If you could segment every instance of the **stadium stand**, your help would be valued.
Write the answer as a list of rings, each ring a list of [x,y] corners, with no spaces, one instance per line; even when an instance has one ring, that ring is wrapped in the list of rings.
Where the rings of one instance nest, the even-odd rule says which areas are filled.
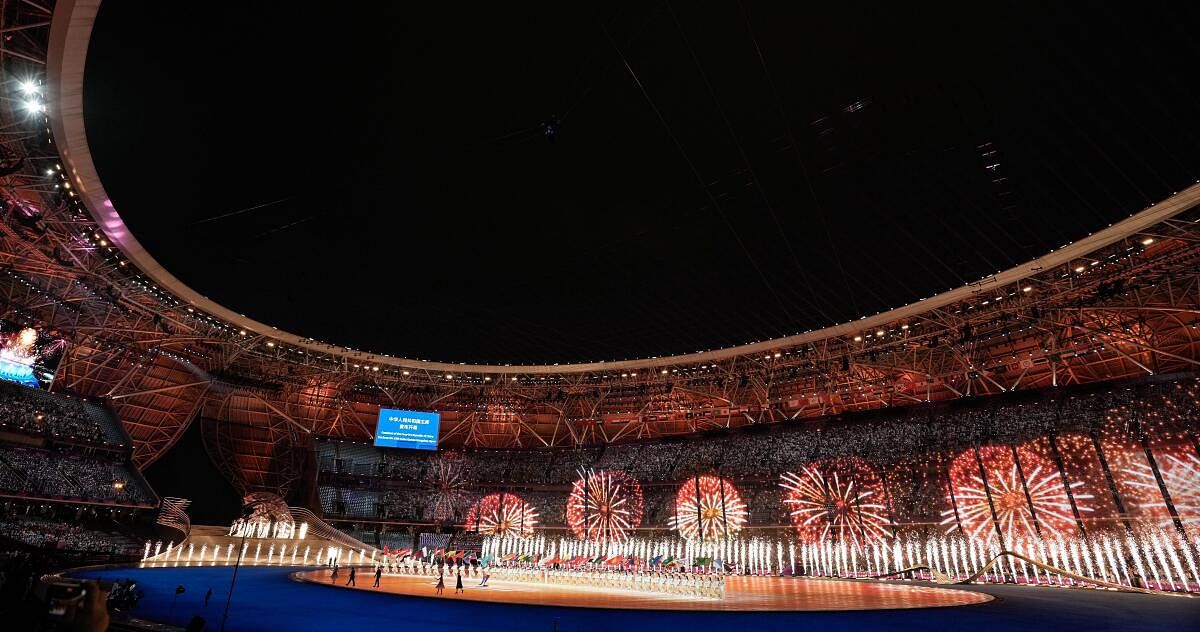
[[[466,450],[452,453],[461,476],[459,494],[453,495],[454,519],[461,520],[469,506],[485,494],[506,489],[536,506],[543,527],[566,527],[565,502],[581,468],[621,470],[641,481],[645,500],[643,525],[663,528],[674,509],[674,495],[679,483],[697,475],[717,474],[735,483],[745,496],[751,526],[784,526],[790,521],[779,476],[811,464],[846,458],[862,459],[884,478],[892,511],[926,525],[941,522],[949,465],[955,456],[974,449],[989,457],[987,446],[1021,447],[1051,464],[1059,457],[1065,478],[1087,484],[1097,498],[1097,512],[1083,514],[1080,519],[1113,522],[1115,515],[1098,511],[1113,504],[1096,459],[1115,461],[1118,493],[1136,494],[1123,482],[1140,457],[1142,441],[1172,475],[1173,458],[1185,465],[1195,460],[1197,421],[1200,414],[1195,377],[1169,377],[1118,386],[1064,389],[848,415],[839,418],[719,432],[695,436],[582,449]],[[437,483],[421,479],[443,455],[389,450],[343,441],[319,441],[321,509],[330,517],[434,521],[419,510]],[[385,462],[390,466],[356,480],[331,478],[349,462],[367,464]],[[1047,446],[1051,435],[1062,454],[1052,458]],[[1163,484],[1180,485],[1177,473]],[[1187,502],[1178,502],[1181,512],[1191,512]],[[1090,438],[1076,450],[1077,437]],[[1129,500],[1127,510],[1133,512],[1139,504]],[[1191,491],[1180,489],[1176,495],[1190,497]]]

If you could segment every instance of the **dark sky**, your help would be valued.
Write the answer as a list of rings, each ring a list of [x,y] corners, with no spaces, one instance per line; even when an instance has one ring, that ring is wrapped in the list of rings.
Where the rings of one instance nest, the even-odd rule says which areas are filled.
[[[1016,8],[967,2],[955,12],[918,13],[913,6],[812,8],[809,3],[632,3],[628,7],[574,3],[468,5],[239,3],[108,3],[102,5],[85,76],[85,110],[91,146],[105,186],[136,236],[172,272],[203,294],[273,326],[356,348],[435,360],[521,363],[613,359],[695,351],[785,335],[894,307],[1044,254],[1187,186],[1200,175],[1197,17],[1153,5],[1076,10],[1047,3]],[[551,119],[559,122],[552,143],[540,128]]]

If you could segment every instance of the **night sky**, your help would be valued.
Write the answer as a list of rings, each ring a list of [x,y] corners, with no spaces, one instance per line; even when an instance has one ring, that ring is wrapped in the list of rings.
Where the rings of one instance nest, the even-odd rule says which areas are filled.
[[[1199,15],[1131,5],[1126,13],[1095,4],[1082,11],[1046,3],[1020,8],[972,3],[923,15],[913,6],[821,8],[732,3],[518,4],[467,5],[239,3],[105,2],[99,15],[85,75],[85,117],[95,162],[116,207],[151,254],[197,291],[267,324],[330,342],[423,359],[507,363],[590,361],[690,352],[796,333],[908,303],[1038,256],[1139,210],[1200,178]]]

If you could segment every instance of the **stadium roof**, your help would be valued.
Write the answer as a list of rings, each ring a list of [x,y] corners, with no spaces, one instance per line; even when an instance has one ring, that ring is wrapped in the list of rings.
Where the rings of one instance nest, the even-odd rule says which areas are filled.
[[[45,115],[26,116],[12,99],[0,103],[0,116],[21,134],[2,142],[6,155],[22,158],[0,177],[8,213],[0,228],[0,286],[14,317],[71,340],[53,388],[109,399],[135,441],[135,461],[144,467],[170,448],[190,423],[199,423],[212,458],[241,489],[284,489],[301,475],[304,449],[315,435],[369,439],[380,405],[442,411],[444,447],[579,446],[756,424],[782,423],[850,412],[1022,390],[1197,370],[1200,329],[1200,186],[1188,187],[1111,226],[1040,257],[887,313],[753,346],[622,363],[523,366],[443,364],[383,357],[315,341],[261,325],[189,290],[139,247],[93,164],[84,122],[84,70],[96,1],[58,2],[52,29],[38,6],[4,4],[5,25],[18,33],[0,53],[8,88],[46,62]]]
[[[470,364],[553,364],[665,356],[771,339],[858,319],[964,285],[1044,255],[1183,189],[1200,177],[1200,94],[1191,78],[1198,55],[1184,15],[1015,7],[895,8],[648,4],[629,7],[498,5],[461,16],[457,6],[397,4],[372,8],[377,15],[343,24],[323,11],[279,11],[271,5],[228,4],[199,21],[180,3],[105,3],[87,42],[82,104],[89,151],[122,223],[173,276],[226,307],[268,325],[335,345],[412,358]],[[559,118],[554,142],[546,141],[541,124]]]

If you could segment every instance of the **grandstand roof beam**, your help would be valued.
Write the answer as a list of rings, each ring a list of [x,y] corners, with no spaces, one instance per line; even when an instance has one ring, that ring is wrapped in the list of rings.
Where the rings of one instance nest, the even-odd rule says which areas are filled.
[[[260,401],[276,414],[295,427],[301,430],[307,434],[312,434],[312,430],[302,425],[285,412],[281,410],[272,403],[266,399],[257,394],[252,391],[248,391],[249,395]]]
[[[123,393],[111,396],[110,399],[117,400],[135,396],[154,394],[178,390],[200,385],[208,385],[212,381],[207,379],[186,383],[160,387],[138,391]]]
[[[1026,263],[929,298],[870,317],[803,334],[724,349],[669,357],[609,362],[530,366],[470,365],[441,362],[425,362],[353,351],[274,329],[216,303],[193,291],[155,261],[128,230],[104,189],[92,159],[83,120],[82,85],[85,60],[99,2],[95,0],[63,0],[56,5],[57,16],[51,28],[46,88],[51,101],[58,105],[51,111],[51,124],[60,154],[83,202],[114,244],[155,284],[192,306],[236,328],[268,334],[274,339],[315,355],[348,359],[352,353],[361,362],[419,371],[504,375],[556,375],[712,363],[789,348],[832,337],[851,336],[862,331],[921,316],[929,311],[981,296],[985,289],[1006,287],[1047,271],[1057,269],[1107,246],[1124,241],[1200,203],[1200,185],[1193,186],[1114,225]]]

